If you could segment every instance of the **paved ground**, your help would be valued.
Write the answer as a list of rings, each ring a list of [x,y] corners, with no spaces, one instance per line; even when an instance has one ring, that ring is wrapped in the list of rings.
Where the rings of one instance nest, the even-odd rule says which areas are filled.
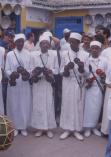
[[[104,157],[104,154],[107,141],[107,138],[99,137],[92,135],[91,137],[87,138],[82,142],[81,142],[77,140],[73,137],[72,136],[65,140],[59,140],[59,136],[61,132],[61,130],[57,130],[56,129],[54,138],[52,139],[47,138],[45,135],[43,137],[35,138],[32,133],[27,137],[23,137],[20,135],[16,137],[12,145],[7,151],[1,152],[0,153],[0,157]]]

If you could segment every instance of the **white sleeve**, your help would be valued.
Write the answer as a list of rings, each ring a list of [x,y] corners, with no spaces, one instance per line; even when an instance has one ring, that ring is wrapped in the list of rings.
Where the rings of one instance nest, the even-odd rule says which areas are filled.
[[[108,115],[108,119],[111,120],[111,93],[109,94],[108,103],[107,111]]]
[[[11,68],[11,64],[10,55],[7,55],[6,60],[5,71],[8,77],[9,77],[12,72]]]
[[[31,72],[31,55],[30,52],[28,58],[29,56],[29,63],[27,67],[28,67],[27,70],[30,74]]]
[[[1,84],[2,76],[2,71],[0,67],[0,82]]]
[[[52,69],[53,73],[53,74],[57,75],[59,72],[59,68],[57,55],[55,56],[54,57],[54,65]]]
[[[4,68],[4,59],[5,53],[5,49],[1,47],[0,50],[0,65],[3,70]]]
[[[111,84],[111,65],[108,64],[107,70],[106,73],[106,82],[105,80],[106,84]]]
[[[30,65],[31,73],[33,69],[34,71],[35,66],[35,62],[34,58],[37,57],[33,55],[35,54],[31,54],[31,58]]]
[[[62,55],[61,60],[60,73],[62,74],[64,72],[64,68],[66,64],[66,58],[67,57],[63,56]]]

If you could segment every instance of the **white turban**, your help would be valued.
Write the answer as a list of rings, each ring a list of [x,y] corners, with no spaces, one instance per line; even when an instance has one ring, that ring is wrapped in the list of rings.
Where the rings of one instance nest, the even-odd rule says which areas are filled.
[[[73,38],[79,40],[80,42],[82,38],[81,34],[74,32],[73,31],[70,35],[70,38]]]
[[[42,35],[49,36],[47,37],[52,37],[53,36],[51,32],[49,31],[47,31],[42,34]]]
[[[20,33],[18,34],[16,34],[14,40],[14,42],[18,40],[19,39],[24,39],[25,40],[26,39],[24,34]]]
[[[67,28],[66,27],[63,31],[63,33],[67,33],[72,32]]]
[[[90,47],[93,46],[97,46],[101,48],[102,44],[98,41],[93,41],[90,43]]]
[[[41,42],[45,40],[49,42],[50,44],[50,37],[45,35],[41,35],[39,38],[39,45],[40,43]]]

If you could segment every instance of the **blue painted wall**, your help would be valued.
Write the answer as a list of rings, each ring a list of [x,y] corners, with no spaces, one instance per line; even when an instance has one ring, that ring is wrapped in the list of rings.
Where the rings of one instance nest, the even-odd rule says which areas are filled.
[[[83,32],[83,17],[81,16],[69,16],[67,17],[56,17],[55,20],[55,30],[54,28],[55,32],[54,30],[55,35],[59,38],[62,38],[63,34],[63,29],[66,28],[70,29],[71,31],[78,32]]]

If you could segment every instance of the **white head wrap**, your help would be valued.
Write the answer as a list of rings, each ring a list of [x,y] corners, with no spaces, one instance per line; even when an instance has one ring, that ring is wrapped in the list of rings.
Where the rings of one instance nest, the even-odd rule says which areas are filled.
[[[24,34],[22,33],[18,33],[20,34],[16,34],[14,40],[14,42],[18,40],[19,39],[24,39],[25,40],[26,39]]]
[[[67,33],[72,32],[67,28],[66,27],[63,31],[63,33]]]
[[[73,38],[79,40],[80,42],[82,38],[81,34],[74,32],[73,31],[70,35],[70,38]]]
[[[50,44],[50,40],[49,36],[43,35],[42,34],[39,38],[39,45],[41,41],[45,40],[49,42]]]
[[[42,35],[49,36],[47,37],[52,37],[53,36],[51,32],[49,31],[47,31],[42,34]]]
[[[97,46],[101,48],[102,44],[98,41],[93,41],[90,43],[90,47],[93,46]]]

